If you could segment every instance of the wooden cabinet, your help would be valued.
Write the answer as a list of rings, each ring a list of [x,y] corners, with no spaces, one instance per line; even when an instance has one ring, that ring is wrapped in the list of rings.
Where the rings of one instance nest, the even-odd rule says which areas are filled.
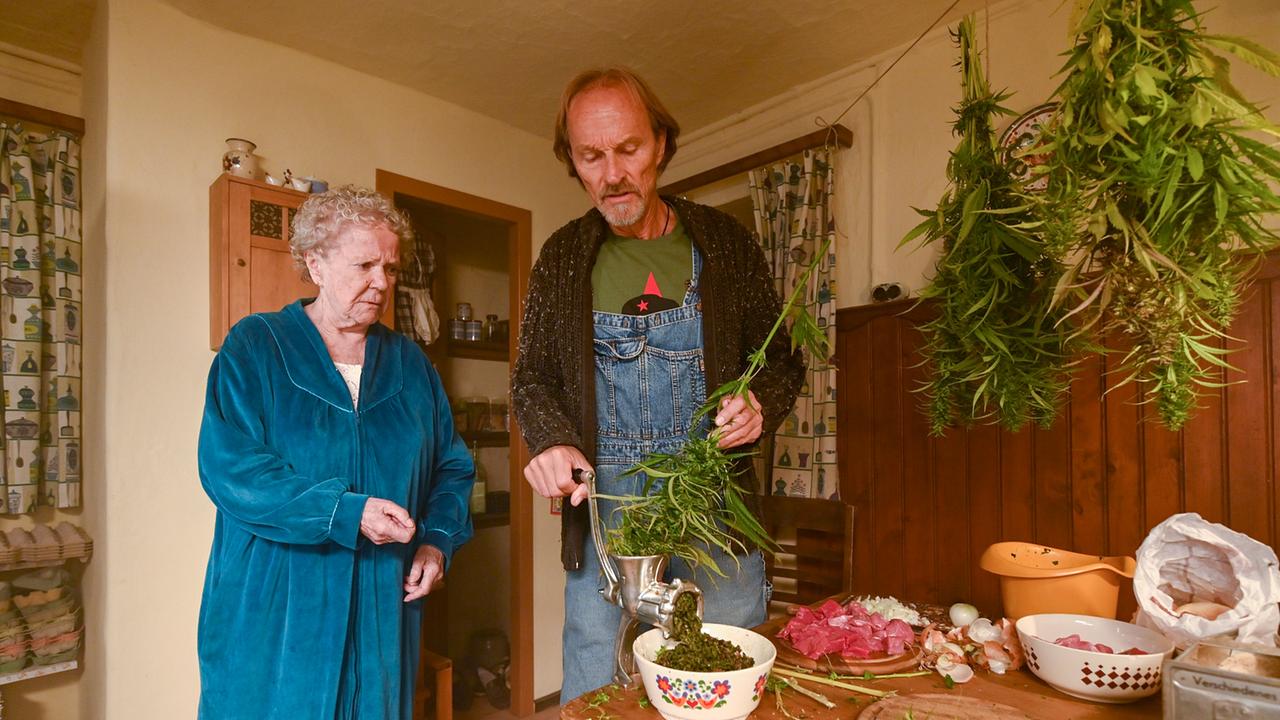
[[[217,349],[231,326],[250,313],[276,311],[300,297],[315,297],[318,289],[312,283],[304,281],[295,266],[289,248],[290,223],[307,194],[224,173],[210,185],[210,348]],[[382,322],[393,328],[394,304],[389,303]]]

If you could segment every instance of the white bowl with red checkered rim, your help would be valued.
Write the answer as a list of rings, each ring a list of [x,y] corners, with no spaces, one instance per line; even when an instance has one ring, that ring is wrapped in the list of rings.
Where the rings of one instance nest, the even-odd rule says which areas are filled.
[[[1076,614],[1037,614],[1021,617],[1015,625],[1025,653],[1028,667],[1040,678],[1054,688],[1068,695],[1097,702],[1118,703],[1133,702],[1160,691],[1163,661],[1174,651],[1173,643],[1158,632],[1118,620]],[[1055,640],[1072,635],[1093,644],[1103,644],[1115,650],[1115,654],[1072,648],[1056,644]],[[1140,655],[1119,654],[1131,648],[1146,650]]]

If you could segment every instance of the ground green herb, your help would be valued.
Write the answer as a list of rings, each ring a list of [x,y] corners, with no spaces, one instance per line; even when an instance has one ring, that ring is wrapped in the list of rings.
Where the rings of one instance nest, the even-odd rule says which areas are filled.
[[[691,592],[685,592],[677,598],[673,614],[672,630],[670,637],[678,641],[682,641],[694,637],[701,632],[702,620],[698,612],[698,600],[697,595]]]
[[[701,619],[697,611],[697,597],[692,593],[684,593],[677,599],[673,617],[673,629],[671,637],[679,642],[672,648],[661,648],[655,659],[655,663],[671,669],[698,672],[720,672],[750,668],[756,662],[738,646],[729,641],[713,637],[701,632]]]
[[[587,703],[587,709],[595,711],[598,720],[611,720],[616,717],[606,711],[602,706],[611,700],[611,695],[605,690],[601,690],[594,695]]]

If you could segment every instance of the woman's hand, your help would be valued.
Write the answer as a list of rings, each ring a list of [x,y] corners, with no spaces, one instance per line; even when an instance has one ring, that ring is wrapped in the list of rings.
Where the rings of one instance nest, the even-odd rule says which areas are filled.
[[[414,521],[407,511],[395,503],[388,500],[371,497],[366,501],[360,524],[360,532],[372,542],[379,545],[389,543],[406,543],[413,539],[416,529]]]
[[[760,405],[754,393],[749,390],[747,399],[735,394],[721,399],[719,411],[714,420],[719,436],[717,444],[719,448],[725,449],[751,443],[758,439],[762,433],[763,417],[760,411]]]
[[[524,469],[524,476],[535,492],[546,498],[569,496],[571,505],[578,506],[588,495],[588,486],[584,483],[577,483],[573,478],[574,469],[589,470],[593,468],[578,448],[566,445],[559,445],[548,448],[533,458]]]
[[[444,572],[444,560],[443,555],[439,549],[431,545],[422,545],[417,550],[405,581],[404,588],[406,595],[404,599],[405,603],[424,597],[436,587],[443,578]]]

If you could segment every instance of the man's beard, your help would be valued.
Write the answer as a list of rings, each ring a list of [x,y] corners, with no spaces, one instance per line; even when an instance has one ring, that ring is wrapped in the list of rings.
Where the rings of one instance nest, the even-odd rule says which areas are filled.
[[[647,212],[647,204],[643,196],[635,186],[630,183],[620,183],[615,185],[609,185],[605,187],[602,196],[630,192],[635,194],[636,199],[621,206],[602,204],[601,212],[610,226],[615,227],[629,227],[641,221]]]

